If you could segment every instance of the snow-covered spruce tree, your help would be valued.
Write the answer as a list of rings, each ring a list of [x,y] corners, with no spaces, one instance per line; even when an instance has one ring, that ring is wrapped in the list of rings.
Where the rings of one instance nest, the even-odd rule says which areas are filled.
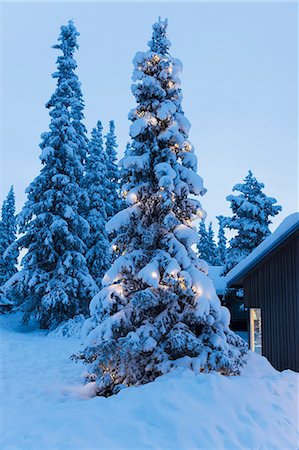
[[[219,225],[218,234],[218,244],[217,248],[218,252],[218,256],[220,265],[225,265],[226,261],[226,257],[227,249],[226,244],[227,242],[224,229],[224,220],[222,216],[217,216],[218,221]]]
[[[78,153],[84,163],[88,143],[87,130],[83,122],[84,116],[84,104],[83,95],[81,89],[81,85],[78,76],[75,72],[77,65],[76,61],[73,56],[75,50],[79,48],[77,41],[77,37],[81,34],[77,30],[72,20],[70,20],[67,26],[61,27],[61,33],[58,39],[59,43],[53,46],[54,49],[61,50],[63,54],[57,58],[58,71],[52,75],[59,83],[67,81],[69,90],[71,90],[69,98],[69,112],[72,125],[76,132],[73,137],[77,144],[78,148]],[[47,107],[50,108],[55,106],[56,98],[54,95],[48,103]]]
[[[138,52],[134,58],[133,91],[138,106],[130,112],[132,145],[121,164],[126,173],[126,184],[122,187],[129,207],[115,215],[108,223],[108,231],[117,231],[115,242],[119,256],[104,277],[104,288],[95,296],[90,305],[91,317],[85,322],[86,349],[77,356],[89,364],[90,379],[96,379],[99,395],[110,395],[125,386],[143,384],[183,363],[198,372],[216,370],[224,374],[237,374],[245,358],[246,344],[228,328],[229,314],[227,309],[221,306],[212,283],[206,275],[207,265],[198,259],[190,245],[198,241],[198,235],[191,220],[205,216],[200,204],[188,194],[200,195],[205,192],[201,177],[196,174],[197,162],[193,147],[188,140],[189,123],[184,115],[181,105],[182,96],[179,77],[182,66],[180,62],[169,55],[170,43],[166,36],[167,22],[160,21],[153,26],[153,36],[147,52]]]
[[[219,265],[219,259],[218,255],[217,248],[214,238],[214,234],[211,221],[209,225],[208,232],[206,229],[204,220],[201,220],[199,227],[199,242],[197,245],[198,253],[199,257],[207,263],[212,266]]]
[[[198,235],[199,233],[199,240],[197,246],[198,251],[198,255],[200,258],[208,263],[209,258],[210,256],[210,252],[208,234],[206,229],[205,222],[204,220],[201,220],[199,226]]]
[[[225,271],[227,272],[235,266],[239,262],[251,253],[270,233],[269,226],[271,223],[270,217],[277,215],[282,208],[278,205],[275,205],[276,199],[269,197],[262,191],[264,184],[257,181],[250,170],[242,183],[237,184],[233,187],[233,191],[239,191],[240,195],[230,195],[225,198],[232,204],[230,206],[232,210],[233,216],[224,218],[224,226],[237,232],[237,235],[229,241],[229,247],[227,253],[226,267]]]
[[[109,121],[109,131],[105,137],[106,141],[105,149],[107,162],[107,177],[108,181],[109,195],[106,202],[106,210],[108,219],[114,216],[118,212],[122,209],[123,203],[120,197],[120,171],[117,162],[117,147],[115,131],[115,126],[114,121]]]
[[[80,313],[87,313],[90,298],[97,292],[97,288],[87,268],[85,257],[86,246],[84,242],[88,235],[89,228],[87,222],[79,213],[86,195],[85,191],[82,187],[83,181],[83,164],[85,153],[80,144],[82,137],[74,127],[72,116],[78,101],[76,88],[78,80],[74,73],[76,65],[73,55],[78,46],[76,40],[77,32],[72,22],[66,26],[62,26],[59,38],[60,44],[54,47],[62,51],[63,55],[57,58],[57,71],[52,75],[57,81],[56,89],[47,105],[51,119],[50,130],[42,135],[42,141],[40,145],[42,152],[40,157],[43,165],[40,173],[27,189],[28,199],[18,219],[22,236],[18,242],[19,247],[28,249],[22,261],[23,269],[4,285],[9,298],[13,298],[22,305],[24,312],[24,322],[28,321],[31,316],[35,316],[41,328],[49,328]]]
[[[18,271],[16,267],[18,256],[18,249],[13,245],[16,240],[16,236],[17,228],[15,212],[15,196],[13,186],[12,186],[2,206],[0,228],[0,286],[1,286]]]
[[[212,222],[209,223],[208,232],[208,237],[210,248],[210,263],[208,264],[215,266],[220,265],[220,262],[217,247],[214,237],[214,232],[212,226]]]
[[[86,256],[87,264],[90,272],[98,286],[101,286],[103,276],[110,266],[110,259],[109,248],[110,246],[105,228],[107,217],[105,206],[109,196],[109,189],[107,175],[107,159],[103,148],[102,125],[99,120],[96,127],[92,131],[87,153],[85,177],[85,186],[89,199],[87,218],[90,228],[89,236],[87,241],[88,249]]]

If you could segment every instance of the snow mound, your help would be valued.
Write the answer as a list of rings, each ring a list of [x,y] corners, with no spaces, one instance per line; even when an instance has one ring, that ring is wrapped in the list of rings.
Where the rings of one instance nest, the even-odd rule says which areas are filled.
[[[81,376],[84,369],[80,363],[76,364],[68,357],[79,348],[78,339],[55,339],[43,332],[24,332],[17,328],[14,314],[0,316],[0,339],[2,363],[1,401],[2,407],[0,449],[4,450],[17,449],[43,450],[148,449],[198,450],[225,449],[294,450],[298,448],[298,374],[289,370],[277,372],[265,358],[249,352],[248,363],[243,369],[241,376],[224,377],[216,373],[195,375],[190,369],[180,368],[144,386],[127,388],[110,398],[94,397],[95,382],[83,385]]]

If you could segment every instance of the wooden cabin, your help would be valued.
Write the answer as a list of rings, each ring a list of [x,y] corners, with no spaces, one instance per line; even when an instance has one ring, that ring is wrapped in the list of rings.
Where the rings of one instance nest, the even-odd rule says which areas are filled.
[[[258,246],[253,252],[230,271],[225,278],[228,288],[244,288],[244,304],[248,309],[249,344],[251,349],[267,357],[273,366],[278,370],[291,369],[299,372],[299,213],[294,213],[286,218],[277,229]]]

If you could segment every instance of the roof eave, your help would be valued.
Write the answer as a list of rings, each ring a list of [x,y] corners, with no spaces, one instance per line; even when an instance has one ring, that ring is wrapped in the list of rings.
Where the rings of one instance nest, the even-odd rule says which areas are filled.
[[[298,223],[296,223],[284,234],[270,247],[267,250],[252,261],[242,270],[231,279],[227,281],[227,287],[240,287],[243,285],[243,281],[246,275],[247,275],[263,260],[276,250],[290,237],[299,229]]]

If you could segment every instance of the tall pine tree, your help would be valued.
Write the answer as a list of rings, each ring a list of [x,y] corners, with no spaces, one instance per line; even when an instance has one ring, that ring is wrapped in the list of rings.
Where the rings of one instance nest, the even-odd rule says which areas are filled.
[[[105,227],[107,219],[107,215],[105,207],[109,198],[110,194],[107,175],[107,158],[104,152],[102,132],[103,128],[99,120],[96,127],[91,131],[91,137],[88,148],[88,153],[86,162],[85,185],[89,199],[87,218],[90,228],[89,237],[87,241],[88,247],[86,258],[89,270],[98,286],[101,286],[101,282],[104,275],[110,266],[109,243]]]
[[[104,277],[105,287],[93,299],[90,306],[91,318],[86,321],[85,328],[87,335],[85,350],[78,357],[88,363],[90,376],[97,381],[98,395],[110,395],[124,386],[143,384],[181,364],[182,360],[196,371],[216,370],[225,374],[237,374],[243,362],[246,344],[228,328],[229,314],[226,308],[222,307],[211,282],[205,272],[206,265],[201,262],[191,248],[191,244],[198,241],[198,235],[192,221],[204,215],[200,203],[188,194],[202,195],[205,191],[201,177],[196,174],[197,161],[192,144],[188,140],[189,123],[184,114],[181,105],[182,95],[179,76],[182,66],[180,62],[169,55],[170,43],[166,36],[167,22],[160,21],[153,26],[153,36],[147,52],[138,52],[134,58],[133,91],[138,106],[130,112],[132,144],[121,164],[126,173],[123,189],[127,202],[127,208],[117,214],[108,223],[108,230],[118,233],[115,241],[119,256]]]
[[[16,236],[17,228],[15,212],[15,196],[13,186],[12,186],[2,206],[0,226],[0,287],[17,272],[17,268],[16,268],[18,256],[18,251],[17,246],[13,245],[16,241]]]
[[[198,253],[198,255],[200,258],[208,263],[209,257],[209,242],[208,235],[205,224],[204,220],[201,220],[199,226],[199,231],[198,229],[199,237],[199,241],[197,245]]]
[[[6,289],[9,297],[22,304],[24,312],[24,321],[28,321],[31,316],[35,316],[41,328],[49,328],[80,313],[87,313],[89,300],[98,289],[88,271],[85,258],[86,246],[84,242],[87,238],[89,229],[87,221],[80,215],[86,195],[83,185],[83,165],[86,151],[81,133],[84,128],[78,125],[82,116],[80,88],[77,75],[75,73],[76,63],[73,56],[78,47],[77,40],[78,33],[71,20],[66,26],[62,26],[59,38],[59,44],[53,47],[62,51],[62,55],[57,58],[57,71],[52,75],[57,81],[57,86],[55,91],[47,105],[51,119],[50,130],[42,135],[42,141],[40,145],[42,152],[40,157],[43,165],[40,173],[27,189],[28,199],[19,217],[20,230],[23,235],[18,242],[19,247],[28,249],[22,261],[23,269],[7,283]]]
[[[107,217],[110,218],[114,216],[118,212],[122,209],[122,202],[120,198],[120,172],[117,163],[117,147],[115,131],[115,126],[114,121],[109,121],[109,131],[105,137],[106,139],[106,143],[105,147],[107,163],[107,177],[108,181],[109,195],[106,202],[106,207]]]
[[[227,242],[224,229],[224,220],[222,216],[217,217],[219,225],[218,234],[218,244],[217,248],[218,252],[219,262],[222,266],[226,264],[226,259],[227,249],[226,244],[227,246]]]
[[[219,258],[216,244],[214,238],[214,233],[212,227],[211,221],[207,232],[204,221],[202,220],[199,227],[199,237],[200,239],[198,245],[197,245],[199,257],[204,260],[208,265],[214,266],[219,265]]]
[[[240,195],[230,195],[226,198],[231,204],[230,206],[232,210],[233,216],[224,218],[224,226],[237,232],[236,236],[231,239],[229,243],[229,248],[227,252],[226,271],[227,272],[248,255],[270,234],[269,226],[271,222],[270,218],[278,214],[282,209],[280,205],[275,205],[276,199],[269,197],[262,191],[264,184],[257,181],[250,170],[242,183],[237,184],[233,187],[233,191],[239,191]]]
[[[214,232],[212,226],[212,222],[209,223],[208,232],[208,237],[210,248],[210,265],[215,266],[220,265],[219,257],[216,243],[214,237]]]

